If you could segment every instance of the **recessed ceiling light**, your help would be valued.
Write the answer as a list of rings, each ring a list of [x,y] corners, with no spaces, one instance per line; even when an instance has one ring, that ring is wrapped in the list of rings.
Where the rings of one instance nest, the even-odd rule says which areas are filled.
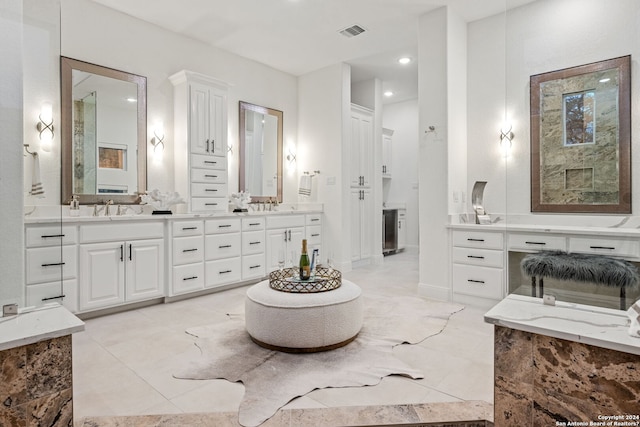
[[[412,60],[410,57],[402,57],[398,59],[398,62],[403,65],[409,64]]]
[[[385,91],[384,94],[385,97],[390,97],[394,95],[394,92],[390,91]]]

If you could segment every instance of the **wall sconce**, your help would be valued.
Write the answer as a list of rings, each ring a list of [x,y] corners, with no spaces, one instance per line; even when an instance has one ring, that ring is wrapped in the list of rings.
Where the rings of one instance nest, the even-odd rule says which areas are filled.
[[[39,131],[40,147],[42,150],[47,152],[51,151],[52,142],[54,135],[52,103],[44,102],[41,107],[41,111],[39,115],[39,120],[36,126],[37,130]]]
[[[293,164],[297,159],[295,154],[289,148],[289,153],[286,157],[286,160],[289,161],[290,164]]]
[[[233,154],[233,146],[232,144],[228,144],[228,154],[229,152],[232,156]]]
[[[154,152],[156,152],[159,146],[162,147],[160,151],[164,151],[165,146],[164,145],[164,140],[165,136],[162,122],[156,124],[153,130],[154,137],[149,141],[154,148]]]
[[[512,144],[512,139],[514,138],[514,134],[512,131],[512,125],[504,125],[500,131],[500,145],[502,150],[505,155],[507,155],[511,148]]]

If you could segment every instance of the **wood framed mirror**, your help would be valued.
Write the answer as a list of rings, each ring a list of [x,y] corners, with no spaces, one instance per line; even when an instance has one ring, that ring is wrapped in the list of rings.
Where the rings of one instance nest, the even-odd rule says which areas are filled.
[[[130,204],[139,203],[140,197],[146,190],[146,78],[133,74],[61,56],[61,94],[62,180],[61,197],[62,203],[68,203],[75,193],[81,204],[103,203],[111,199],[117,204]]]
[[[631,213],[631,139],[631,124],[630,55],[603,61],[536,75],[530,77],[531,153],[531,212],[588,213]]]
[[[274,109],[239,101],[239,137],[240,149],[239,180],[239,190],[248,192],[252,200],[257,202],[277,199],[282,203],[283,169],[283,112]]]

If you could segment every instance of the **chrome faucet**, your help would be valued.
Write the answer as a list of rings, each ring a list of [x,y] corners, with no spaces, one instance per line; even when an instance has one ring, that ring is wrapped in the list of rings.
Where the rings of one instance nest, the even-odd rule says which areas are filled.
[[[105,204],[104,216],[110,216],[110,205],[112,205],[114,203],[113,200],[108,200]]]
[[[94,204],[93,212],[92,216],[98,216],[99,211],[98,206],[97,204]]]

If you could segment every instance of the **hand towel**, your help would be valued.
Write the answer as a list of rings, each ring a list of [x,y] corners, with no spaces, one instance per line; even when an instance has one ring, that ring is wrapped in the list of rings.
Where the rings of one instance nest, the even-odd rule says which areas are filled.
[[[309,175],[304,175],[300,176],[299,194],[305,196],[310,196],[311,194],[312,182],[312,177]]]
[[[40,198],[44,198],[44,189],[41,181],[40,174],[40,168],[39,157],[37,153],[35,153],[31,156],[33,157],[32,178],[32,184],[31,188],[30,195]]]

